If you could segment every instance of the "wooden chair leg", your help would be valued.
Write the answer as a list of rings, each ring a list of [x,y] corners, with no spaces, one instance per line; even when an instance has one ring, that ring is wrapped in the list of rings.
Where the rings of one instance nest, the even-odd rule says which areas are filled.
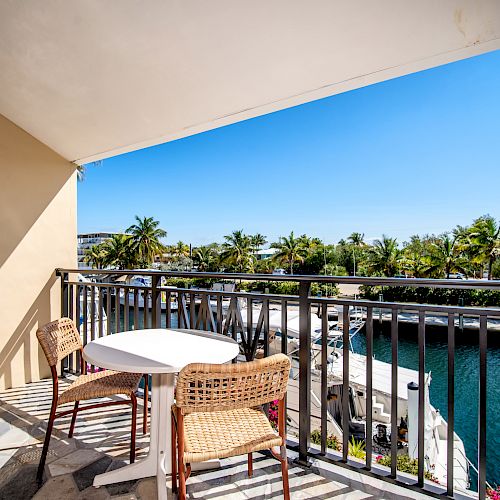
[[[251,477],[252,477],[253,473],[253,460],[252,453],[249,453],[248,456],[248,476]]]
[[[130,460],[131,464],[135,462],[136,444],[136,438],[137,416],[137,399],[136,395],[132,392],[131,397],[132,414],[131,433],[131,437]]]
[[[281,460],[282,477],[283,485],[284,500],[289,500],[290,498],[289,488],[288,467],[288,462],[286,456],[286,452],[284,455],[285,458]]]
[[[54,404],[52,409],[51,407],[51,412],[48,423],[40,460],[37,472],[36,478],[39,485],[42,483],[43,477],[44,468],[48,451],[50,441],[54,423],[56,406]]]
[[[171,452],[172,474],[172,493],[178,493],[177,482],[177,440],[175,424],[174,418],[172,415],[171,430]]]
[[[178,452],[178,467],[179,483],[178,500],[186,500],[186,480],[185,476],[184,451],[184,439],[183,420],[183,416],[179,411],[177,414],[177,423],[178,427],[177,430]]]
[[[144,398],[143,419],[143,434],[147,434],[148,418],[148,405],[149,395],[148,397],[149,391],[149,377],[148,373],[143,375],[144,381]]]
[[[76,401],[74,405],[74,408],[71,421],[68,437],[71,438],[73,437],[74,429],[76,421],[79,403],[79,401]]]

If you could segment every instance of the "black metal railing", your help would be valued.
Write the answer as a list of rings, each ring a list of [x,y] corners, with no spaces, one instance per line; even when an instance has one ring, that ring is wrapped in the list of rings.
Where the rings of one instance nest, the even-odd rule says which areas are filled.
[[[487,389],[487,358],[489,322],[500,322],[500,309],[399,303],[310,296],[311,283],[346,283],[375,286],[403,286],[460,289],[487,289],[500,290],[500,282],[477,280],[446,280],[356,277],[259,275],[254,274],[130,271],[109,271],[60,269],[62,314],[74,318],[80,330],[84,344],[97,338],[124,330],[148,328],[175,327],[207,330],[231,336],[239,342],[242,358],[251,360],[258,356],[267,356],[270,351],[270,340],[277,329],[282,339],[276,343],[281,351],[288,354],[289,316],[291,308],[298,313],[298,412],[297,441],[289,445],[298,451],[300,463],[305,464],[313,457],[338,464],[434,496],[454,497],[455,375],[455,353],[456,319],[465,317],[476,318],[478,336],[479,368],[477,483],[479,499],[486,499]],[[434,315],[447,318],[447,434],[446,485],[434,486],[425,480],[424,432],[425,410],[426,342],[427,319]],[[418,363],[418,473],[415,481],[397,472],[398,438],[398,351],[400,316],[402,312],[415,314],[417,326]],[[373,463],[373,451],[371,435],[373,424],[373,379],[374,323],[382,319],[382,311],[389,311],[391,349],[390,414],[390,472]],[[350,326],[353,307],[363,317],[366,340],[366,417],[365,430],[366,452],[364,465],[349,458],[350,384]],[[329,320],[332,311],[338,311],[339,337],[342,347],[341,413],[342,441],[341,454],[332,453],[327,447],[328,409],[328,347],[331,331]],[[298,283],[298,296],[213,289],[181,288],[163,285],[161,280],[169,278],[195,278],[203,280],[244,281],[292,281]],[[321,442],[319,448],[311,445],[311,342],[320,340],[320,410]],[[311,316],[313,309],[321,320],[320,339],[312,339]],[[112,278],[148,277],[149,283],[139,286]],[[70,356],[65,362],[64,369],[76,371],[80,361]],[[79,281],[76,274],[100,276],[101,281]],[[274,307],[279,312],[279,319],[270,326],[270,312]]]

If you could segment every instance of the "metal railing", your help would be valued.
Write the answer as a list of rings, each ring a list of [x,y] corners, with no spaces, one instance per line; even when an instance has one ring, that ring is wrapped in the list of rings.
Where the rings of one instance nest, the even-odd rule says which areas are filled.
[[[242,356],[247,360],[269,355],[270,338],[276,329],[281,333],[280,351],[288,354],[288,315],[291,307],[298,310],[298,358],[299,390],[297,443],[289,445],[298,451],[300,463],[307,464],[312,457],[330,462],[434,496],[454,497],[455,373],[455,354],[456,318],[466,316],[477,318],[479,357],[478,436],[477,474],[479,500],[486,498],[486,464],[487,424],[486,419],[488,320],[500,321],[500,309],[383,302],[310,296],[311,283],[346,283],[375,286],[401,286],[464,289],[487,289],[500,290],[500,282],[477,280],[447,280],[283,275],[222,273],[212,273],[57,269],[61,279],[62,315],[74,318],[79,326],[84,344],[97,338],[124,330],[147,328],[172,327],[199,329],[230,335],[239,342]],[[429,488],[429,483],[425,481],[424,426],[426,359],[426,317],[434,314],[447,316],[447,463],[446,486]],[[398,339],[401,313],[409,311],[417,315],[418,339],[418,472],[415,482],[403,477],[397,471],[398,438]],[[374,466],[371,434],[373,425],[373,395],[374,311],[390,310],[391,365],[390,470],[388,475]],[[350,418],[350,312],[353,307],[364,312],[366,343],[366,455],[363,465],[349,459],[349,433],[346,429]],[[340,337],[342,341],[342,386],[341,399],[343,431],[341,456],[330,453],[327,448],[328,408],[328,367],[329,315],[334,308],[339,309]],[[173,287],[162,285],[162,278],[181,278],[232,281],[290,281],[298,283],[298,295],[289,295]],[[311,341],[311,312],[313,308],[321,319],[320,350],[320,403],[321,443],[319,449],[311,446]],[[146,276],[150,278],[150,285],[140,286],[111,279],[118,277]],[[77,281],[76,274],[97,275],[107,281],[95,282]],[[279,324],[270,325],[271,306],[281,310]],[[65,369],[76,371],[80,361],[69,357],[65,362]],[[247,318],[242,318],[242,307]]]

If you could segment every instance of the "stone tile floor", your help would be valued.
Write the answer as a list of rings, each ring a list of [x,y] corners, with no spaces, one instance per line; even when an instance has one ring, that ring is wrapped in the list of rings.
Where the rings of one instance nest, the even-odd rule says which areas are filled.
[[[56,421],[46,466],[44,483],[39,490],[35,478],[51,402],[51,381],[43,381],[0,393],[0,499],[11,500],[24,500],[32,498],[39,500],[101,499],[130,500],[138,499],[151,500],[156,498],[156,483],[154,478],[125,482],[96,489],[92,486],[94,475],[128,464],[130,421],[130,409],[126,407],[110,407],[79,414],[73,439],[67,439],[70,417]],[[280,463],[270,456],[255,454],[253,478],[247,478],[246,457],[222,460],[222,468],[195,473],[188,479],[188,498],[216,500],[226,498],[237,499],[260,498],[265,499],[282,498],[282,488]],[[319,499],[410,498],[405,489],[402,493],[380,490],[359,480],[348,480],[334,473],[320,475],[317,468],[305,469],[291,462],[289,471],[291,498],[296,499],[314,498]],[[138,417],[137,461],[147,453],[149,434],[142,435],[142,417]],[[63,379],[60,383],[62,388],[70,382]],[[425,498],[422,494],[415,496],[412,492],[411,498]]]

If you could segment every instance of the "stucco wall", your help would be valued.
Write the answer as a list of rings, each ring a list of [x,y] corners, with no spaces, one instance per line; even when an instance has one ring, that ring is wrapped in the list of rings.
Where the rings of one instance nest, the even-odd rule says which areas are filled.
[[[39,347],[35,334],[38,326],[60,315],[60,286],[53,270],[58,267],[76,267],[76,175],[74,166],[37,140],[0,115],[0,388],[13,387],[42,378],[49,373],[45,359]]]

